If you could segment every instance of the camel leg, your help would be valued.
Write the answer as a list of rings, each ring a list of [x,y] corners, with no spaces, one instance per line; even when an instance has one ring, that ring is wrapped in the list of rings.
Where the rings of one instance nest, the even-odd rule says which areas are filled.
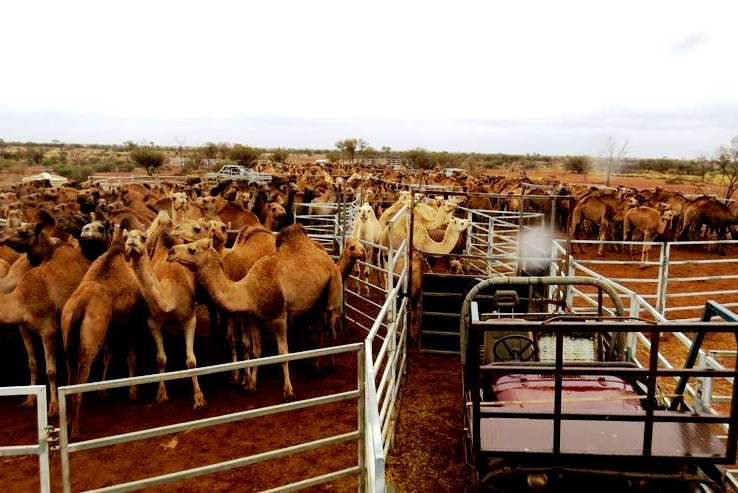
[[[599,244],[597,252],[597,256],[603,256],[604,245],[604,241],[606,240],[610,225],[608,221],[602,221],[600,224],[599,240]]]
[[[30,330],[24,325],[20,325],[20,333],[27,353],[29,376],[29,385],[36,385],[37,383],[38,370],[34,347],[33,340]],[[27,397],[21,405],[23,407],[34,407],[36,404],[36,395],[28,395]]]
[[[84,383],[88,382],[93,362],[101,347],[105,338],[108,324],[110,320],[109,314],[105,314],[97,317],[91,316],[86,316],[81,325],[79,336],[80,337],[77,369],[75,373],[76,377],[75,381],[70,381],[71,384]],[[70,432],[71,438],[78,437],[80,428],[79,424],[83,394],[79,393],[71,396],[72,410],[70,417],[71,427]]]
[[[196,318],[193,311],[193,316],[188,320],[184,324],[186,351],[186,364],[189,369],[197,368],[197,363],[194,351],[194,343],[196,324]],[[199,411],[207,409],[207,405],[202,390],[201,390],[197,376],[192,376],[193,394],[193,410]]]
[[[276,319],[271,322],[271,329],[275,335],[277,344],[278,352],[281,355],[288,354],[287,331],[287,325],[285,317],[280,319]],[[288,362],[286,361],[282,363],[284,383],[283,386],[283,396],[285,400],[289,400],[295,397],[290,379]]]
[[[129,377],[134,377],[135,375],[136,355],[132,342],[128,351],[127,359],[127,363],[129,372]],[[134,401],[140,401],[140,395],[138,386],[134,384],[129,387],[129,400]]]
[[[109,373],[111,366],[112,361],[113,353],[112,347],[109,341],[105,341],[103,348],[103,361],[102,380],[106,382],[109,378]],[[99,393],[100,396],[105,399],[110,398],[111,394],[110,389],[102,389]]]
[[[257,359],[261,357],[261,328],[259,323],[251,317],[246,322],[247,324],[245,328],[243,337],[244,351],[244,355],[250,359]],[[257,390],[257,375],[258,367],[246,368],[244,375],[243,386],[244,390],[252,392]]]
[[[166,364],[167,358],[164,349],[163,339],[160,326],[153,320],[149,319],[149,325],[151,333],[155,341],[157,352],[157,364],[159,374],[166,372]],[[166,389],[165,383],[163,380],[159,382],[157,394],[155,402],[158,404],[168,401],[168,397]]]
[[[58,402],[56,376],[56,329],[54,319],[45,322],[46,327],[41,330],[41,337],[45,355],[46,373],[50,394],[48,408],[48,417],[56,417],[58,413]]]
[[[241,316],[230,312],[226,317],[227,330],[226,331],[226,336],[231,352],[231,362],[235,362],[238,361],[238,357],[236,345],[236,323],[241,324],[242,320]],[[238,384],[240,379],[239,369],[234,369],[231,374],[230,381],[233,384]],[[244,357],[246,357],[246,353],[244,353]]]

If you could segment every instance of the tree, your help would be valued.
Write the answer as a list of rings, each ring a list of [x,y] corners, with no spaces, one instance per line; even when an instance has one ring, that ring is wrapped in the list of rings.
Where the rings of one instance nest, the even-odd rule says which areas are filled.
[[[33,164],[37,165],[41,164],[44,158],[45,153],[43,149],[39,147],[35,146],[29,146],[25,148],[25,156],[29,164]]]
[[[154,149],[143,147],[137,147],[130,152],[130,159],[138,166],[144,168],[149,176],[154,175],[155,171],[163,165],[166,160],[165,154],[161,151]]]
[[[206,142],[201,151],[202,155],[205,159],[216,159],[218,155],[218,147],[215,143],[211,142]]]
[[[280,149],[276,149],[271,152],[271,159],[276,163],[285,163],[288,157],[289,157],[289,153],[287,150],[279,148]]]
[[[588,156],[571,156],[566,159],[565,164],[565,170],[579,174],[584,174],[588,172],[591,167],[591,163]]]
[[[369,144],[361,139],[351,138],[350,139],[346,139],[336,142],[335,146],[341,153],[345,154],[348,161],[353,163],[356,158],[357,149],[360,152],[364,150]]]
[[[609,136],[606,143],[606,186],[610,187],[610,178],[613,167],[619,167],[628,152],[628,141],[626,140],[620,145],[615,137]]]
[[[240,144],[235,144],[230,152],[230,159],[244,166],[252,167],[254,162],[258,159],[261,154],[261,151],[255,148],[248,146],[244,146]]]
[[[405,152],[404,154],[406,162],[410,163],[413,168],[420,169],[433,169],[433,161],[432,157],[428,151],[424,149],[420,148],[416,148]]]
[[[729,146],[721,146],[718,151],[717,164],[717,173],[721,176],[722,182],[726,187],[725,198],[730,200],[738,187],[738,135],[731,139]]]

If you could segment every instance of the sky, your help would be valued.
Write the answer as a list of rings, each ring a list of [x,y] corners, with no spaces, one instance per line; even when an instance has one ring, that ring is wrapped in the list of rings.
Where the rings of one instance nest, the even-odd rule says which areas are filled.
[[[377,149],[406,150],[420,147],[431,151],[604,156],[611,141],[627,148],[628,157],[709,158],[738,134],[738,65],[734,62],[738,33],[734,27],[738,1],[556,1],[270,0],[266,1],[70,0],[9,0],[3,3],[0,39],[0,138],[9,141],[115,144],[146,141],[163,146],[200,146],[208,142],[238,143],[255,147],[332,149],[345,138],[361,138]]]

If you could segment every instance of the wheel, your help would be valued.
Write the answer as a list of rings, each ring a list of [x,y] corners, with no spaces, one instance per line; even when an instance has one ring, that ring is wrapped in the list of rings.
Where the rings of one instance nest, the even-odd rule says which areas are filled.
[[[537,349],[535,345],[535,341],[531,338],[524,335],[512,334],[501,338],[494,343],[493,347],[493,351],[496,361],[529,361],[534,359],[537,353]]]

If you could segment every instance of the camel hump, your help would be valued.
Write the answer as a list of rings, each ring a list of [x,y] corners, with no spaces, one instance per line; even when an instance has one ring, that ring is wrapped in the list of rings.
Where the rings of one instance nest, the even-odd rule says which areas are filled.
[[[287,244],[304,241],[307,237],[307,235],[303,226],[299,224],[293,224],[281,229],[278,233],[276,241],[276,246],[278,247],[283,244]]]

